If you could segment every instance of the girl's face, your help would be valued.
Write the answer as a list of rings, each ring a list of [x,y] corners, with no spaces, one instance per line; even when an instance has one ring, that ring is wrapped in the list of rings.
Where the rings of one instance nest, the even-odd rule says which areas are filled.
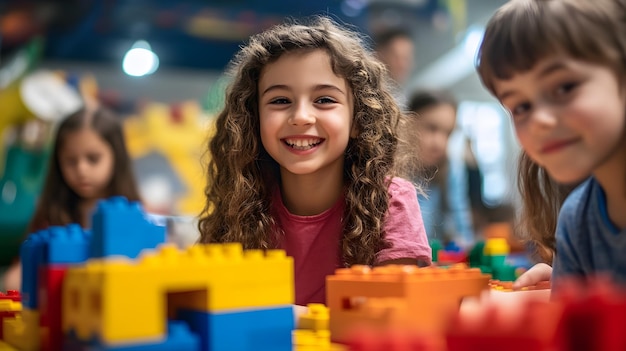
[[[258,85],[260,126],[261,138],[263,145],[272,158],[280,164],[282,177],[310,175],[324,177],[343,173],[344,155],[352,131],[353,113],[353,99],[352,92],[346,80],[332,72],[329,55],[322,49],[309,52],[286,53],[276,61],[264,67]]]
[[[547,170],[550,175],[559,182],[572,183],[604,170],[623,170],[623,154],[626,102],[625,95],[614,72],[605,66],[562,57],[555,57],[538,62],[529,72],[519,73],[507,80],[495,80],[495,91],[498,98],[511,114],[520,144],[532,159]]]
[[[90,128],[84,128],[77,131],[69,132],[65,137],[59,150],[58,159],[63,178],[71,189],[84,199],[95,199],[107,196],[107,188],[111,181],[114,169],[114,155],[113,150],[109,144]]]
[[[440,104],[427,108],[419,113],[418,120],[419,133],[418,140],[420,148],[420,158],[425,166],[435,166],[442,162],[446,155],[447,147],[449,138],[455,127],[456,119],[456,111],[454,107],[448,104]]]

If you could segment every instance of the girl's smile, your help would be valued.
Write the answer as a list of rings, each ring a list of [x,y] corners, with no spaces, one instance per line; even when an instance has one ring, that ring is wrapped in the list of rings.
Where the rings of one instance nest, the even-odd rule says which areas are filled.
[[[559,139],[550,141],[545,143],[541,149],[539,153],[546,154],[551,154],[560,151],[565,148],[581,141],[581,138],[573,138],[569,139]]]
[[[322,138],[310,136],[309,137],[305,136],[292,136],[294,137],[289,137],[282,139],[288,147],[294,151],[308,151],[314,149],[322,143],[323,143],[324,139]]]

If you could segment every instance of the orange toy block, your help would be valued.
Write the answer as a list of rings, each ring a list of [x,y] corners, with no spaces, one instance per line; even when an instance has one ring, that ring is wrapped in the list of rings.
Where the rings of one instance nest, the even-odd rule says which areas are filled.
[[[508,301],[529,299],[541,301],[549,301],[551,293],[551,285],[550,281],[545,281],[537,283],[536,285],[528,286],[518,290],[514,290],[512,286],[514,282],[504,282],[496,280],[492,280],[489,285],[491,289],[488,298],[493,301]]]
[[[409,330],[415,332],[441,336],[450,318],[458,309],[463,298],[470,296],[478,296],[488,288],[490,275],[484,274],[477,268],[469,268],[461,263],[447,269],[435,267],[419,268],[415,266],[399,266],[395,265],[371,268],[367,266],[355,266],[345,269],[338,269],[334,275],[327,278],[327,302],[330,312],[330,329],[333,341],[339,342],[346,341],[351,330],[357,328]]]

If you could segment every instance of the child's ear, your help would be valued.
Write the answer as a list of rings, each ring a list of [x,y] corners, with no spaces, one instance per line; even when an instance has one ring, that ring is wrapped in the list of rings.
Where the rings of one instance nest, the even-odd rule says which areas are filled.
[[[359,136],[359,131],[357,125],[354,123],[353,122],[350,133],[350,138],[357,138],[358,134]]]

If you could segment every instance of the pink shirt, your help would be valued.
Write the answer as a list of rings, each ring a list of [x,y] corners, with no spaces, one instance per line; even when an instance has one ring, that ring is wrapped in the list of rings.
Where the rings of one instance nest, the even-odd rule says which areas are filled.
[[[332,275],[336,269],[342,267],[340,241],[343,231],[341,219],[345,208],[345,200],[342,196],[331,208],[317,215],[311,216],[299,216],[289,213],[282,201],[280,191],[276,191],[273,196],[273,212],[275,217],[285,234],[279,246],[290,256],[294,257],[296,304],[303,305],[310,303],[325,303],[325,280],[327,275]],[[379,251],[376,258],[376,263],[399,258],[415,258],[430,265],[431,259],[431,251],[424,227],[415,189],[411,183],[401,178],[394,178],[389,186],[390,206],[384,227],[386,240],[390,243],[390,247]]]

